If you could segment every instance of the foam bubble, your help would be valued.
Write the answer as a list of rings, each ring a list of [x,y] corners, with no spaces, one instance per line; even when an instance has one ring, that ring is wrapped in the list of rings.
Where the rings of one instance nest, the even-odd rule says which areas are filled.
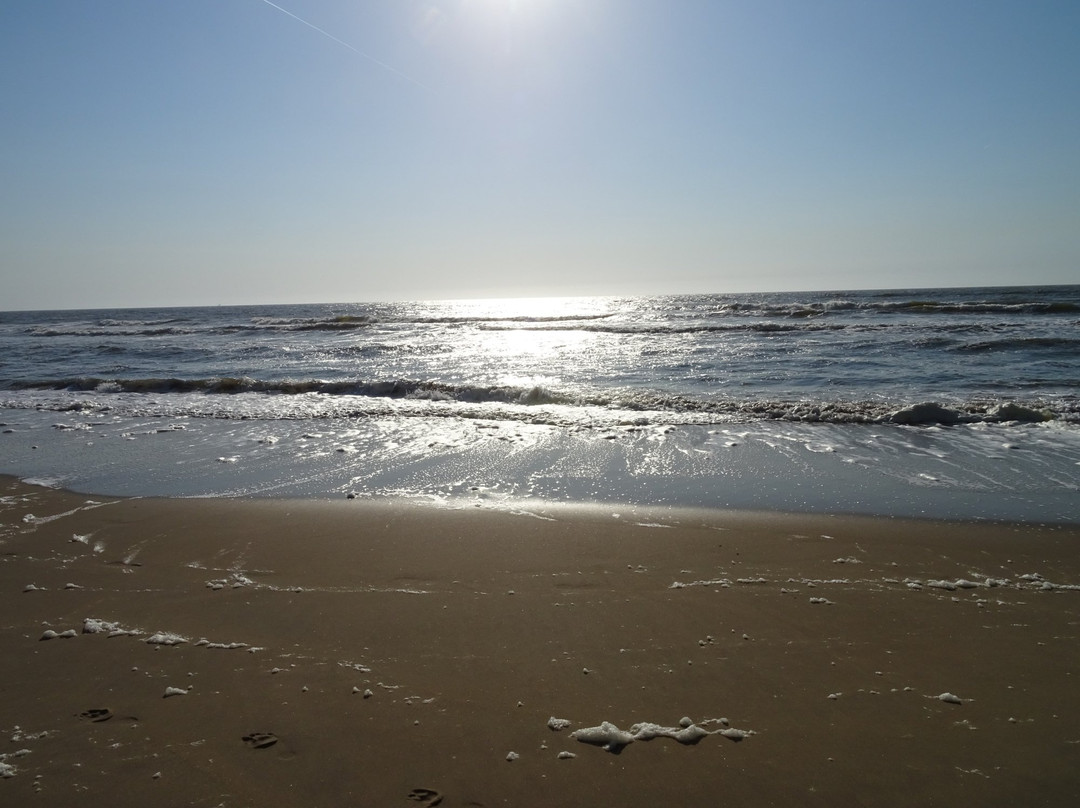
[[[145,643],[156,645],[164,645],[171,646],[189,642],[188,638],[182,636],[171,632],[157,632],[144,640]]]
[[[571,733],[570,737],[584,743],[601,746],[609,751],[616,750],[635,741],[634,735],[619,728],[610,722],[604,721],[598,726],[579,729]]]

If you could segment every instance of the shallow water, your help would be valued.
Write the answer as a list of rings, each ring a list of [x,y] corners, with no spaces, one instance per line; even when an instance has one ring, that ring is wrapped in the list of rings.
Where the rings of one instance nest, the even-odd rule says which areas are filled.
[[[399,417],[273,421],[189,418],[66,417],[62,423],[54,412],[0,410],[10,432],[0,435],[0,470],[85,492],[136,495],[199,496],[400,497],[449,506],[516,507],[523,500],[547,500],[1053,522],[1080,522],[1080,430],[1055,424],[930,426],[758,422],[713,426],[631,426],[569,429],[551,425],[480,419]]]

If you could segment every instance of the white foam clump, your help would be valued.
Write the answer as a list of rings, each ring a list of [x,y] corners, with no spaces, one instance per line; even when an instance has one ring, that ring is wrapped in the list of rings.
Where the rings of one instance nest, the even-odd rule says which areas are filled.
[[[788,578],[786,583],[801,584],[813,588],[819,585],[849,585],[853,582],[847,578],[817,579],[807,578]]]
[[[582,742],[600,746],[609,751],[620,748],[634,741],[635,737],[632,733],[622,730],[610,722],[604,721],[599,726],[583,728],[572,732],[570,737]]]
[[[947,591],[953,591],[957,589],[955,584],[946,580],[929,580],[924,583],[928,587],[946,590]]]
[[[939,700],[946,703],[957,704],[959,705],[963,703],[961,698],[949,692],[944,692],[936,697]]]
[[[109,637],[133,635],[140,633],[140,631],[124,628],[119,624],[115,622],[94,618],[85,618],[83,622],[82,633],[87,634],[95,634],[104,633]]]
[[[1048,581],[1040,573],[1028,573],[1018,576],[1019,580],[1025,583],[1034,585],[1035,589],[1043,591],[1066,590],[1080,590],[1080,585],[1062,584],[1055,584]]]
[[[204,638],[203,638],[195,643],[196,646],[217,649],[231,650],[248,648],[250,646],[246,643],[238,642],[227,643],[217,642],[212,642]]]
[[[48,737],[52,734],[49,730],[45,730],[35,733],[29,733],[22,730],[20,726],[16,725],[13,729],[13,733],[10,738],[11,743],[17,743],[23,741],[36,741]],[[28,754],[30,750],[21,750],[20,754]],[[4,755],[0,755],[0,759],[3,759]]]
[[[548,719],[547,726],[554,731],[560,731],[569,727],[572,722],[566,719],[561,719],[553,716]]]
[[[40,639],[43,640],[48,640],[58,638],[73,638],[77,636],[77,634],[74,629],[68,629],[59,633],[50,629],[44,632]]]
[[[37,477],[26,477],[21,480],[24,484],[34,486],[54,489],[61,488],[64,482],[59,478]]]
[[[233,572],[228,578],[214,579],[206,583],[207,588],[217,591],[226,587],[239,588],[246,586],[255,585],[254,581],[243,574],[238,572]]]
[[[108,631],[117,630],[120,626],[115,623],[95,618],[84,618],[82,632],[90,634],[104,633]]]
[[[695,744],[709,735],[717,734],[735,741],[741,740],[749,736],[751,732],[728,727],[713,733],[696,724],[685,716],[678,727],[667,727],[650,722],[643,722],[632,725],[629,731],[622,730],[610,722],[604,721],[598,726],[579,729],[569,735],[580,742],[600,746],[608,751],[616,752],[633,741],[648,741],[657,738],[670,738],[686,745]]]
[[[669,589],[680,589],[684,588],[704,586],[704,587],[717,586],[724,588],[730,587],[731,583],[729,579],[712,579],[710,580],[701,580],[686,582],[676,581],[669,585]]]
[[[174,696],[187,695],[189,694],[189,689],[185,689],[176,687],[166,687],[164,694],[165,699],[166,698]]]
[[[834,605],[834,603],[826,598],[822,597],[812,597],[808,600],[811,604]]]
[[[370,673],[371,669],[361,663],[346,661],[338,661],[339,666],[355,670],[364,673]]]
[[[722,736],[734,741],[740,741],[752,734],[750,731],[743,730],[735,728],[727,728],[718,732]]]
[[[913,579],[906,579],[905,583],[911,588],[920,588],[914,584],[923,584],[928,587],[952,591],[959,589],[990,588],[1009,585],[1009,579],[986,578],[981,581],[974,581],[962,578],[951,581],[946,579],[936,580],[928,580],[924,582]]]
[[[182,636],[171,632],[157,632],[144,640],[147,644],[160,645],[166,645],[171,646],[189,642],[188,638]]]
[[[712,733],[693,723],[679,728],[661,726],[654,723],[646,722],[631,726],[631,733],[636,740],[646,741],[661,737],[671,738],[681,743],[689,745],[696,743]]]

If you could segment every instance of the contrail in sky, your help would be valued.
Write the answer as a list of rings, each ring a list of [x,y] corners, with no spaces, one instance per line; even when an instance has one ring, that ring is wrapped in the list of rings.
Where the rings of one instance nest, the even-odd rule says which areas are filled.
[[[266,4],[312,29],[384,69],[430,92],[431,88],[408,75],[333,35],[282,7],[268,0],[261,0]]]

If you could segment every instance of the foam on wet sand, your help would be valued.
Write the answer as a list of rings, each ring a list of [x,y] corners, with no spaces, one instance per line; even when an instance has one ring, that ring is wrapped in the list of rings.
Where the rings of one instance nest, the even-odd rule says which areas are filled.
[[[1080,529],[672,510],[586,509],[532,503],[514,512],[438,509],[371,501],[108,500],[33,488],[2,477],[0,488],[0,737],[0,800],[4,804],[81,805],[595,804],[597,794],[626,805],[729,801],[738,804],[1068,804],[1079,796],[1079,711]]]

